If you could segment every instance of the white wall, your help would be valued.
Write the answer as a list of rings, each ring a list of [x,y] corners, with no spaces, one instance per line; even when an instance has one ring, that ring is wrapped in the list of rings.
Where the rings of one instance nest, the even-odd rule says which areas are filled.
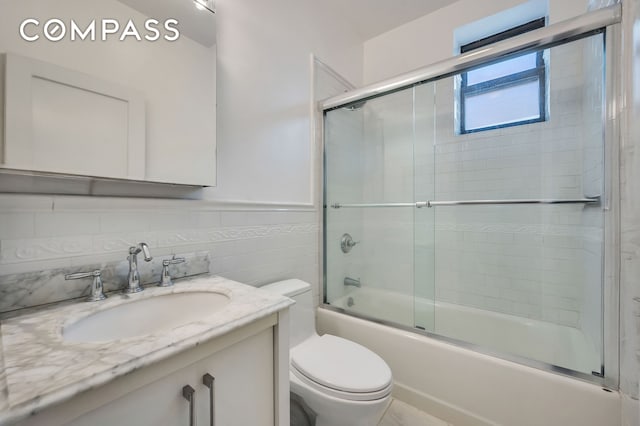
[[[382,80],[451,57],[453,53],[454,41],[454,30],[459,27],[524,2],[520,0],[496,0],[485,2],[462,0],[454,3],[381,35],[366,41],[364,47],[364,83],[367,84]]]
[[[620,162],[621,241],[620,296],[620,387],[623,394],[623,410],[622,417],[624,426],[634,426],[640,424],[639,384],[640,368],[640,199],[638,195],[640,191],[640,123],[637,119],[640,115],[640,1],[636,0],[623,1],[623,19],[624,25],[622,75],[625,86],[628,105],[622,120],[622,136]]]
[[[238,199],[256,201],[311,203],[312,169],[310,165],[313,150],[309,137],[310,128],[309,103],[310,86],[309,73],[309,52],[315,54],[354,84],[361,84],[362,42],[351,27],[337,15],[328,11],[321,2],[276,0],[269,1],[251,0],[218,0],[216,4],[218,15],[218,155],[218,187],[209,191],[207,196],[217,199]]]
[[[364,47],[364,84],[372,83],[449,58],[454,54],[455,41],[455,29],[470,23],[526,3],[526,0],[499,0],[483,1],[461,0],[381,35],[366,41]],[[587,0],[547,0],[550,23],[556,22],[576,16],[587,11]]]

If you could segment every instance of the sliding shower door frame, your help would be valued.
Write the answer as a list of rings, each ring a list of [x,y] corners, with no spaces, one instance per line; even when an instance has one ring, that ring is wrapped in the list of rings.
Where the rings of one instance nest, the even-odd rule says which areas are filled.
[[[620,381],[619,360],[620,294],[620,181],[619,164],[621,132],[622,100],[624,96],[623,80],[620,72],[622,65],[622,24],[608,26],[605,35],[605,107],[603,111],[604,129],[604,185],[602,197],[602,206],[604,210],[604,245],[602,302],[603,322],[602,375],[603,385],[612,389],[618,389]]]
[[[320,251],[322,276],[320,292],[321,308],[422,335],[480,353],[541,370],[574,378],[615,390],[619,388],[619,325],[620,292],[619,288],[620,260],[619,153],[620,147],[622,102],[624,92],[623,81],[620,75],[622,44],[621,5],[617,4],[575,18],[533,31],[517,38],[500,42],[477,55],[461,55],[391,79],[342,94],[319,103],[317,115],[322,115],[323,121],[321,142],[322,162],[320,181],[322,185],[322,246]],[[605,70],[603,119],[604,123],[604,186],[601,198],[601,207],[604,211],[604,243],[602,289],[602,371],[589,374],[520,356],[503,353],[481,346],[412,327],[335,307],[326,302],[327,270],[326,211],[329,207],[327,198],[325,125],[327,112],[365,100],[372,99],[427,82],[453,75],[505,55],[548,48],[586,37],[603,32],[605,47]]]

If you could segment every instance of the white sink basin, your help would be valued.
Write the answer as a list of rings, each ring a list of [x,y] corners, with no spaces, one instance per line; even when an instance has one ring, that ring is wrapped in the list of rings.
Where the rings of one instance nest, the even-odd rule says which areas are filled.
[[[101,342],[146,335],[197,321],[220,310],[230,302],[229,297],[224,294],[212,292],[186,292],[161,295],[122,304],[87,316],[73,323],[66,325],[62,331],[64,341],[79,342]]]

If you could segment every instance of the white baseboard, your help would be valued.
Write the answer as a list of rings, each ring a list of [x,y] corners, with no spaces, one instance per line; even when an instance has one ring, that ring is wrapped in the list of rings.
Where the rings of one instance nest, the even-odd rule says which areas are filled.
[[[393,392],[394,397],[431,415],[446,421],[456,426],[494,426],[499,424],[483,418],[465,410],[460,407],[453,405],[427,394],[421,392],[415,389],[397,382],[395,382]]]

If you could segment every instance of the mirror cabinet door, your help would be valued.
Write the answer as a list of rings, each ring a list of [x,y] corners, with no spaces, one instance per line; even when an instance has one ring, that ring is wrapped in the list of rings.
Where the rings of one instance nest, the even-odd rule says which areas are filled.
[[[0,0],[1,105],[0,124],[2,131],[0,165],[3,169],[200,186],[215,186],[216,124],[216,55],[214,14],[208,9],[199,10],[190,2],[131,0],[21,0]]]

